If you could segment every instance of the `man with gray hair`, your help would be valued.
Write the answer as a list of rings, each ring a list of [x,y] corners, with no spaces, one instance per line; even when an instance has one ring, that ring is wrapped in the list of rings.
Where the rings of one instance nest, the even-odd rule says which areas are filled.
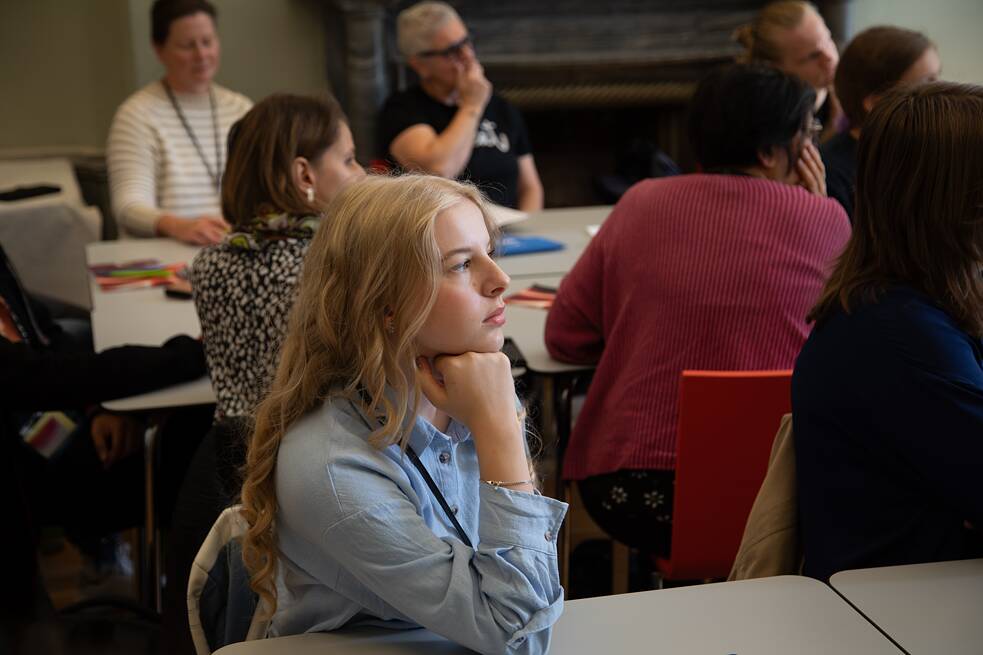
[[[397,21],[398,45],[407,63],[419,75],[419,84],[392,95],[386,102],[380,116],[380,143],[387,144],[389,160],[403,168],[475,182],[493,202],[525,211],[535,211],[543,208],[543,190],[533,158],[524,121],[516,108],[494,93],[475,54],[470,34],[456,11],[445,2],[425,1],[412,6],[399,14]]]

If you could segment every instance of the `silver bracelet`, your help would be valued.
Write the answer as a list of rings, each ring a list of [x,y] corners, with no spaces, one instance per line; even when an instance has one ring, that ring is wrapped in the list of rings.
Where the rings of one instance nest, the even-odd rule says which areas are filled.
[[[483,482],[492,486],[499,487],[506,487],[518,486],[526,484],[534,485],[535,481],[532,479],[526,479],[528,480],[512,481],[480,480]]]

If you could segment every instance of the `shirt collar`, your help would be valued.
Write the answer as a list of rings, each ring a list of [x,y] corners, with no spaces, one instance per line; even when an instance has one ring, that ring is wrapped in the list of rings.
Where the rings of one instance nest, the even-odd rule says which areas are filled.
[[[446,434],[441,432],[424,418],[417,416],[408,416],[404,421],[404,425],[412,430],[407,444],[419,455],[426,450],[437,435],[449,440],[455,444],[470,438],[470,433],[466,428],[455,420],[451,419]],[[362,421],[369,429],[374,431],[379,425],[379,419],[369,416],[361,409],[357,403],[346,398],[343,402],[346,407],[346,411],[351,413]],[[386,393],[392,393],[389,388]]]
[[[415,420],[408,444],[418,455],[429,447],[435,438],[439,437],[452,443],[457,444],[470,438],[470,434],[466,428],[452,418],[446,433],[440,431],[424,418],[417,416]]]

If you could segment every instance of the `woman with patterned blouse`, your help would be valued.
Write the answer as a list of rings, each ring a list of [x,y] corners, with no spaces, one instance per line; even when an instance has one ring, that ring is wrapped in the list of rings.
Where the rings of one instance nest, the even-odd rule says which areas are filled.
[[[321,218],[323,208],[345,184],[365,174],[355,159],[352,134],[335,99],[278,94],[261,101],[231,129],[229,141],[229,160],[222,187],[222,211],[233,227],[222,243],[204,249],[193,262],[191,277],[195,303],[202,327],[209,370],[217,398],[217,418],[248,415],[259,400],[272,371],[305,252]]]

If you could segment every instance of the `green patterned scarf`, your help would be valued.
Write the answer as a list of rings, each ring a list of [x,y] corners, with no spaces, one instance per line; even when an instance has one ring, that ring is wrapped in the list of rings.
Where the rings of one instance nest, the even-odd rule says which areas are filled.
[[[277,213],[255,217],[225,237],[225,242],[232,247],[250,250],[259,250],[265,242],[286,239],[311,239],[320,223],[322,216],[319,214],[295,215],[284,213]]]

